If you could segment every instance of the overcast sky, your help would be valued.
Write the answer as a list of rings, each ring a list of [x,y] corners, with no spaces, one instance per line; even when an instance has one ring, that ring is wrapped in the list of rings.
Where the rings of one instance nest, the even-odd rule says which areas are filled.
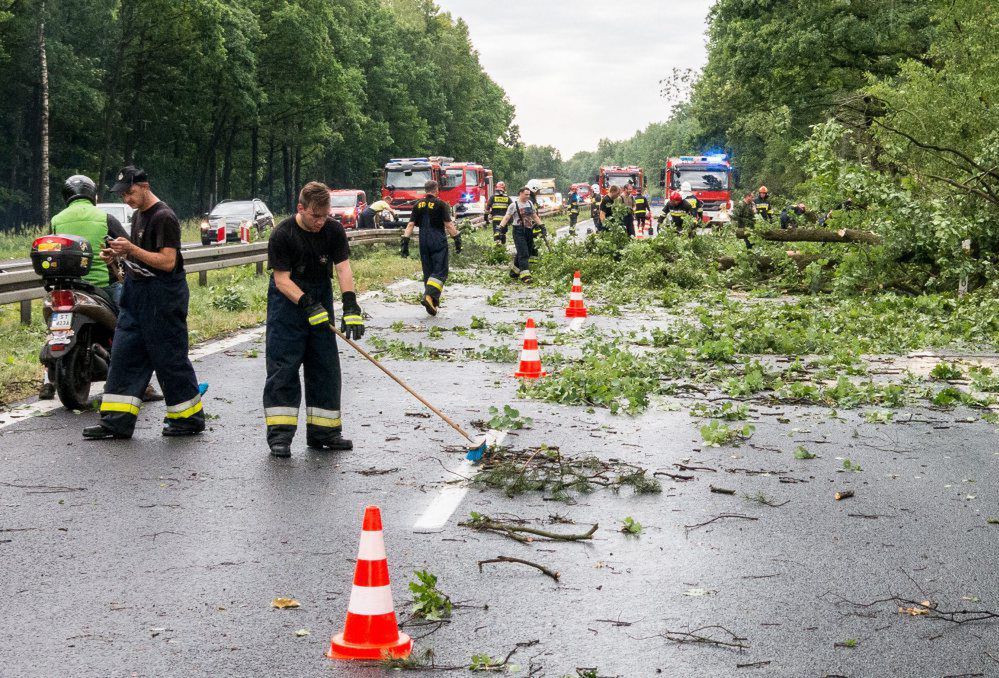
[[[624,139],[651,123],[667,118],[669,106],[660,94],[659,80],[671,74],[673,68],[700,68],[705,60],[705,20],[713,0],[634,0],[622,2],[603,0],[434,0],[442,9],[466,21],[485,70],[505,89],[516,109],[523,139],[528,144],[555,145],[566,159],[577,151],[594,149],[601,138]]]

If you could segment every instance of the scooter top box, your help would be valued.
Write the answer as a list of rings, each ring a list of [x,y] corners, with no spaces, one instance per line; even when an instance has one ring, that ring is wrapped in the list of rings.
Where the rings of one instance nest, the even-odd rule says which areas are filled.
[[[35,272],[44,279],[78,277],[82,277],[89,273],[94,254],[87,239],[79,236],[71,235],[46,235],[38,238],[33,242],[30,257]]]

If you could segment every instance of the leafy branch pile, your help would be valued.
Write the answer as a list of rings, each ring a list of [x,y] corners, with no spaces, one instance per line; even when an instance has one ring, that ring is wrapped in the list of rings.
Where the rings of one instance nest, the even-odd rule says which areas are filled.
[[[473,481],[475,485],[501,490],[510,497],[529,492],[542,492],[548,497],[560,501],[571,501],[573,493],[586,495],[602,487],[616,491],[629,486],[637,494],[661,493],[661,485],[640,466],[615,460],[604,461],[592,455],[576,458],[562,454],[558,447],[543,446],[524,450],[514,450],[503,447],[494,449],[485,456],[481,467]]]

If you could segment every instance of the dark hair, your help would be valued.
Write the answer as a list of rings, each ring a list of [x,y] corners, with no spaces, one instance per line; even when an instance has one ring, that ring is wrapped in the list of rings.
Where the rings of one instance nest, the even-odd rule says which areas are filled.
[[[425,184],[425,191],[428,193],[433,193],[439,189],[439,185],[437,181],[433,180],[428,180]]]
[[[329,207],[330,205],[330,189],[324,183],[313,181],[306,184],[301,190],[298,197],[298,203],[307,209]]]

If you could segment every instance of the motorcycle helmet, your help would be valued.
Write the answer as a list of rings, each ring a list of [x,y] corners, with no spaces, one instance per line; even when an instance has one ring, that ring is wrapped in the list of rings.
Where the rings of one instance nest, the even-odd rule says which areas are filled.
[[[62,196],[66,205],[78,198],[85,198],[93,204],[97,203],[97,190],[95,182],[85,175],[73,175],[66,179],[62,188]]]

